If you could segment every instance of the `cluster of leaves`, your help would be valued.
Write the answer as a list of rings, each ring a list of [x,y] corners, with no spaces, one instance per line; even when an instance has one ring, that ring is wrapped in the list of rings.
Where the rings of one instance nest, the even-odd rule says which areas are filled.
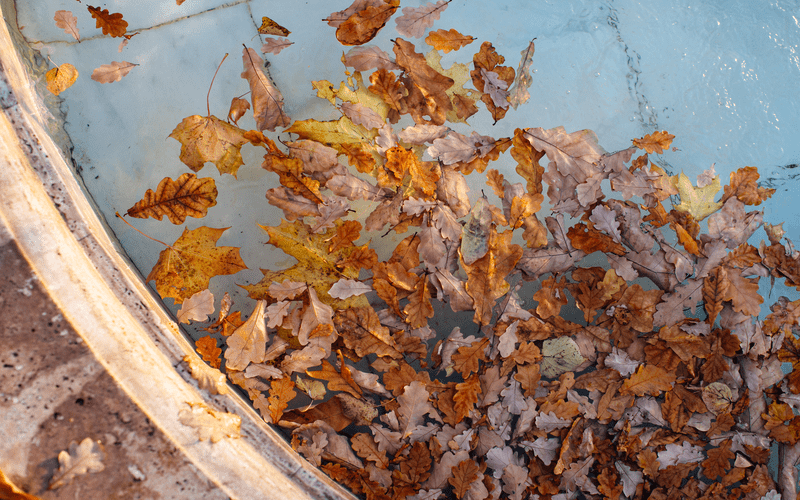
[[[87,10],[96,23],[95,27],[101,29],[103,35],[123,38],[117,51],[121,52],[133,36],[139,32],[127,33],[128,22],[123,19],[123,15],[119,13],[110,13],[108,9],[100,9],[99,7],[87,6]],[[76,68],[71,63],[64,63],[50,70],[45,74],[47,89],[57,96],[76,82],[79,74]],[[110,83],[118,81],[129,73],[137,64],[126,62],[113,61],[109,64],[105,64],[98,67],[92,72],[91,79],[100,83]],[[62,29],[80,43],[80,30],[78,26],[78,19],[71,11],[63,10],[58,10],[53,17],[57,27]]]
[[[342,112],[336,121],[289,120],[280,91],[262,71],[263,61],[253,49],[244,48],[242,77],[250,83],[250,102],[234,97],[228,122],[210,115],[186,117],[170,135],[182,143],[180,160],[195,172],[211,161],[221,173],[236,176],[245,143],[264,149],[263,169],[276,174],[280,185],[266,191],[267,200],[286,215],[279,225],[265,228],[271,245],[298,259],[289,270],[266,270],[260,283],[244,286],[257,305],[245,322],[226,294],[219,315],[196,347],[210,367],[191,366],[203,385],[219,392],[222,365],[229,380],[243,388],[266,420],[290,431],[294,448],[336,480],[367,498],[611,498],[778,498],[767,468],[771,444],[779,443],[783,461],[778,482],[784,498],[795,498],[795,463],[800,452],[800,340],[796,339],[800,302],[780,297],[762,322],[758,280],[770,276],[800,290],[800,256],[778,226],[762,223],[762,212],[746,210],[770,197],[753,166],[734,171],[725,189],[711,168],[694,183],[683,174],[669,176],[648,158],[669,148],[674,136],[660,131],[635,140],[625,151],[605,153],[593,132],[535,128],[517,129],[511,137],[497,139],[473,132],[468,138],[443,124],[467,121],[481,101],[495,121],[527,99],[533,43],[524,51],[517,72],[485,41],[473,56],[471,68],[461,63],[442,69],[440,51],[460,50],[475,39],[452,30],[436,30],[424,39],[434,49],[423,56],[404,38],[394,40],[393,56],[375,47],[355,47],[342,58],[354,72],[337,87],[327,81],[312,82],[317,94]],[[190,229],[164,251],[149,276],[161,296],[182,304],[180,321],[206,321],[215,310],[208,280],[246,268],[237,248],[215,246],[225,229]],[[165,179],[127,212],[131,217],[167,217],[174,224],[205,215],[218,196],[213,179],[189,173]],[[399,7],[399,0],[357,0],[351,7],[326,18],[343,44],[360,45],[372,39]],[[403,37],[422,37],[449,2],[442,1],[404,10],[396,25]],[[357,245],[364,232],[406,235],[383,261],[369,242]],[[500,203],[483,196],[470,202],[465,175],[479,173]],[[509,152],[522,182],[512,182],[488,164]],[[428,324],[436,313],[466,319],[449,332],[435,332]],[[298,137],[283,149],[262,133],[281,127]],[[243,130],[236,123],[251,105],[257,130]],[[368,216],[352,221],[350,203],[371,203]],[[763,226],[768,240],[755,247],[747,241]],[[606,267],[587,266],[585,257],[598,251]],[[262,29],[289,32],[266,17]],[[529,298],[522,295],[526,281],[540,286]],[[552,213],[540,214],[546,186]],[[394,130],[404,114],[415,124]],[[781,362],[792,362],[793,371],[784,377]]]

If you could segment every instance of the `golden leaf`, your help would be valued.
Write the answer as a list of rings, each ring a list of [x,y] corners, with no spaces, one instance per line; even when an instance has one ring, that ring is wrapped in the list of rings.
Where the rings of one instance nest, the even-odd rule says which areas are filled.
[[[647,394],[656,396],[665,391],[670,391],[672,385],[676,378],[674,373],[670,373],[659,367],[654,365],[645,364],[639,367],[638,371],[625,380],[620,390],[621,393],[631,393],[640,396]]]
[[[198,218],[206,216],[208,208],[216,205],[217,190],[213,178],[198,179],[195,174],[185,173],[174,181],[168,177],[162,179],[157,188],[156,193],[148,189],[143,198],[127,211],[128,216],[139,218],[152,217],[160,221],[165,214],[172,224],[182,224],[187,216]]]
[[[79,75],[77,69],[72,65],[68,63],[64,63],[56,68],[53,68],[46,73],[47,89],[54,94],[58,95],[65,90],[74,84]]]
[[[206,162],[213,162],[221,174],[228,173],[236,177],[237,170],[243,163],[241,152],[241,146],[250,141],[244,136],[245,131],[229,124],[213,116],[205,117],[195,115],[185,118],[168,136],[182,143],[180,160],[191,169],[196,172],[203,168]]]
[[[511,230],[499,234],[492,228],[488,241],[488,249],[485,255],[468,265],[462,261],[468,277],[466,288],[468,294],[473,298],[475,311],[473,321],[481,325],[490,324],[493,308],[496,300],[507,292],[510,286],[505,278],[514,268],[524,252],[519,245],[511,244],[512,234]]]
[[[159,259],[145,281],[156,280],[156,289],[162,298],[173,297],[177,305],[196,293],[207,288],[212,276],[234,274],[247,268],[239,254],[239,247],[218,247],[214,244],[228,228],[210,228],[204,226],[193,230],[186,229],[178,240],[160,253]]]
[[[662,154],[664,150],[669,149],[671,143],[675,136],[665,131],[657,131],[652,134],[647,135],[640,139],[635,139],[632,141],[634,146],[645,151],[649,154],[655,153]]]
[[[714,198],[721,188],[719,176],[715,176],[713,182],[701,188],[693,186],[690,180],[684,173],[669,178],[673,186],[678,191],[681,199],[681,203],[673,208],[676,210],[688,212],[698,221],[702,220],[708,216],[722,208],[722,202],[714,202]]]
[[[431,31],[425,39],[425,42],[437,50],[440,50],[445,53],[456,50],[473,42],[476,38],[468,35],[464,35],[453,29],[448,30],[438,29],[440,30]]]
[[[268,17],[264,16],[262,19],[262,23],[258,30],[260,34],[280,36],[287,37],[291,32]]]
[[[289,377],[284,377],[280,379],[271,381],[271,386],[270,395],[268,399],[269,403],[268,408],[272,423],[276,424],[280,421],[284,411],[288,406],[289,402],[297,395],[296,391],[294,390],[295,384]]]

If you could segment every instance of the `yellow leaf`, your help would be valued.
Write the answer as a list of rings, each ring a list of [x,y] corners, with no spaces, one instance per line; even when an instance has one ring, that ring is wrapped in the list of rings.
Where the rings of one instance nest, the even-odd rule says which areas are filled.
[[[262,19],[262,23],[258,30],[259,34],[273,35],[286,37],[291,33],[290,31],[277,23],[273,20],[268,17],[264,16]]]
[[[715,195],[720,191],[721,187],[719,176],[715,176],[712,183],[704,187],[700,188],[693,186],[690,180],[685,174],[682,173],[670,178],[672,185],[678,190],[681,200],[680,205],[673,207],[677,210],[687,212],[693,216],[695,220],[700,221],[720,209],[723,203],[714,201]]]
[[[445,53],[456,50],[473,42],[477,38],[467,35],[463,35],[454,29],[446,30],[440,29],[429,33],[425,40],[427,44]]]
[[[343,116],[339,120],[329,121],[318,121],[313,119],[296,121],[284,132],[297,134],[300,139],[309,139],[334,148],[341,153],[345,152],[341,149],[341,144],[355,144],[360,145],[371,142],[377,134],[377,131],[368,130],[363,126],[354,124],[349,118]]]
[[[194,115],[186,118],[168,135],[182,143],[180,160],[191,169],[196,172],[203,168],[206,162],[213,162],[221,174],[228,173],[236,177],[237,170],[243,163],[241,152],[241,147],[249,141],[244,135],[245,131],[229,124],[213,116],[203,117],[198,115]]]
[[[74,84],[79,75],[77,69],[72,65],[68,63],[65,63],[56,68],[53,68],[46,73],[47,89],[54,94],[58,95],[65,90]]]
[[[671,143],[675,136],[665,131],[657,131],[652,134],[647,135],[640,139],[635,139],[632,141],[635,146],[640,149],[644,149],[649,154],[655,153],[662,154],[664,149],[669,149]]]
[[[156,280],[156,289],[162,298],[173,297],[177,305],[196,293],[208,288],[211,276],[234,274],[246,268],[237,247],[218,247],[214,244],[228,228],[210,228],[205,226],[192,230],[185,229],[179,240],[160,253],[159,259],[147,277],[147,281]]]

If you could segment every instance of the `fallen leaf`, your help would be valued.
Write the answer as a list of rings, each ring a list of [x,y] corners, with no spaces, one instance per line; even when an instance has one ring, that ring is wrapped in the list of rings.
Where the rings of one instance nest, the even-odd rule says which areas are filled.
[[[246,100],[234,97],[231,102],[227,118],[228,122],[233,121],[236,126],[239,120],[250,107],[250,103]]]
[[[47,72],[45,76],[47,84],[47,89],[54,94],[58,95],[65,90],[74,84],[79,75],[77,69],[69,63],[65,63],[55,68],[53,68]]]
[[[145,281],[156,280],[156,289],[162,298],[173,297],[177,305],[196,293],[207,288],[211,277],[219,275],[234,274],[247,268],[239,255],[239,247],[216,247],[216,242],[227,229],[201,227],[193,230],[186,229],[178,240],[160,253],[159,259]]]
[[[47,490],[52,490],[64,486],[73,480],[76,476],[103,471],[106,467],[102,462],[104,455],[103,450],[99,443],[87,437],[79,445],[74,441],[70,443],[68,451],[61,451],[58,456],[59,468],[52,478]]]
[[[96,21],[96,28],[102,28],[102,32],[105,36],[110,34],[113,37],[120,37],[124,35],[127,29],[128,23],[123,20],[123,15],[119,13],[115,13],[111,14],[107,8],[102,10],[98,7],[87,6],[90,13]]]
[[[242,371],[251,363],[259,363],[264,360],[265,354],[267,335],[264,315],[267,301],[259,300],[253,312],[246,322],[234,331],[226,340],[228,347],[225,352],[226,369]]]
[[[201,441],[209,440],[213,443],[217,443],[226,437],[231,438],[238,438],[240,435],[241,418],[237,415],[225,412],[219,412],[208,407],[203,403],[199,402],[197,403],[187,402],[190,408],[181,410],[178,415],[178,419],[181,424],[194,428],[197,432],[198,437]]]
[[[54,18],[57,27],[63,29],[68,34],[80,42],[79,30],[77,27],[77,17],[72,12],[64,10],[57,10],[55,13]]]
[[[216,199],[218,192],[213,179],[209,178],[198,179],[195,174],[185,173],[174,181],[168,177],[162,179],[157,188],[156,193],[148,189],[143,198],[127,211],[126,215],[138,218],[152,217],[160,221],[165,214],[172,224],[182,224],[187,216],[201,218],[206,216],[208,208],[216,205]]]
[[[241,152],[241,147],[250,141],[245,137],[244,131],[221,120],[214,116],[204,117],[197,115],[192,115],[184,119],[169,135],[181,143],[180,160],[195,172],[203,168],[206,162],[213,162],[221,174],[228,173],[236,177],[238,169],[243,163]]]
[[[295,384],[288,376],[271,382],[271,386],[270,395],[268,399],[269,403],[269,414],[272,423],[277,423],[280,421],[284,411],[288,406],[289,402],[298,394],[294,390]]]
[[[422,37],[426,29],[432,26],[434,21],[438,19],[451,0],[440,0],[435,3],[431,2],[419,7],[406,7],[402,9],[403,15],[395,19],[397,32],[404,36],[418,38]]]
[[[93,70],[91,77],[91,79],[100,83],[112,83],[120,80],[128,74],[137,64],[123,61],[123,62],[112,61],[110,64],[102,65]]]
[[[263,60],[252,48],[244,48],[242,58],[244,70],[240,77],[248,81],[250,89],[256,126],[259,131],[267,130],[274,131],[278,127],[288,127],[292,121],[284,111],[283,97],[281,93],[268,76],[260,69],[265,65]]]
[[[213,314],[215,309],[214,304],[214,295],[207,289],[196,293],[189,298],[185,300],[176,315],[180,323],[184,323],[188,324],[192,321],[196,321],[203,322],[208,321],[208,315]]]
[[[351,8],[355,7],[360,8],[351,14],[337,26],[336,37],[342,45],[362,45],[373,39],[399,7],[399,0],[387,0],[368,2],[360,2],[356,0]]]
[[[277,55],[284,49],[295,43],[290,41],[286,38],[266,38],[260,52],[265,53],[271,53]]]
[[[191,373],[193,378],[198,381],[199,388],[209,391],[212,394],[228,394],[227,378],[219,369],[219,364],[215,367],[210,366],[194,355],[186,355],[183,359],[187,364]],[[216,360],[219,361],[218,354]],[[203,337],[207,339],[212,337]]]
[[[262,23],[258,29],[258,33],[268,35],[273,35],[287,37],[291,32],[268,17],[264,16],[262,19]]]
[[[464,35],[455,30],[456,29],[444,30],[440,29],[429,33],[425,40],[426,43],[436,49],[446,53],[457,50],[473,42],[477,38],[470,36]]]
[[[632,142],[637,148],[645,150],[649,154],[655,153],[662,154],[664,150],[668,150],[675,136],[665,131],[657,131],[649,135],[645,135],[642,139],[634,139]]]

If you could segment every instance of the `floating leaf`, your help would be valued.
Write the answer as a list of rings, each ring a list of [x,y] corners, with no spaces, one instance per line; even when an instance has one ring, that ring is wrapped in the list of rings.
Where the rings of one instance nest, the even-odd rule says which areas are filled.
[[[291,121],[289,117],[284,111],[283,95],[262,70],[264,62],[254,49],[244,48],[242,57],[244,68],[241,77],[248,81],[250,88],[256,126],[259,131],[267,130],[273,131],[278,127],[288,127]]]
[[[55,13],[54,18],[57,27],[62,29],[76,40],[80,41],[79,29],[77,27],[77,17],[72,12],[64,10],[57,10]]]
[[[59,468],[51,480],[48,489],[51,490],[64,486],[73,480],[76,476],[91,473],[103,471],[106,468],[102,461],[104,457],[104,453],[99,443],[87,437],[79,445],[75,442],[70,443],[68,451],[61,451],[58,456]]]
[[[92,72],[91,79],[100,83],[112,83],[120,80],[128,74],[137,64],[123,61],[123,62],[112,61],[112,63],[100,66]]]
[[[152,217],[160,221],[165,214],[172,224],[182,224],[187,216],[199,218],[206,216],[208,208],[216,205],[217,190],[213,178],[198,179],[194,174],[186,173],[174,181],[169,177],[162,179],[157,188],[156,193],[148,189],[143,198],[125,213],[129,216],[139,218]]]
[[[65,63],[55,68],[53,68],[47,72],[45,76],[47,84],[47,89],[54,94],[58,95],[65,90],[74,84],[79,75],[77,69],[69,63]]]
[[[268,17],[264,16],[262,19],[262,23],[258,30],[258,32],[261,34],[282,36],[284,37],[288,36],[291,32]]]
[[[221,174],[228,173],[236,177],[238,169],[243,163],[241,152],[241,147],[249,141],[245,136],[245,131],[229,124],[213,116],[205,117],[194,115],[186,118],[168,135],[182,143],[180,158],[183,163],[196,172],[203,168],[206,162],[213,162]]]
[[[98,7],[87,6],[88,10],[96,21],[96,27],[101,28],[104,35],[110,35],[113,37],[122,37],[125,33],[127,29],[128,23],[123,20],[123,15],[119,13],[115,13],[111,14],[107,8],[102,10]]]
[[[231,438],[238,438],[240,435],[241,418],[237,415],[225,412],[219,412],[208,407],[203,403],[197,403],[187,402],[191,409],[182,409],[178,415],[178,420],[182,424],[196,429],[198,437],[201,441],[209,440],[213,443],[217,443],[226,437]]]

